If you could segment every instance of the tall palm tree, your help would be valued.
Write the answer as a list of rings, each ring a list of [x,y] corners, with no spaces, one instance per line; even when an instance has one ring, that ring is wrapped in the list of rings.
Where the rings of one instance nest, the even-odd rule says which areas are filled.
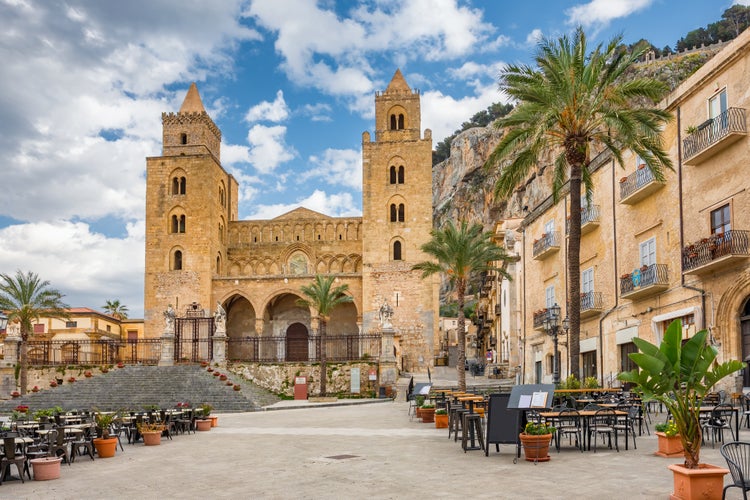
[[[17,269],[14,277],[0,272],[0,309],[6,312],[9,323],[16,322],[20,324],[21,342],[19,365],[20,363],[20,394],[25,394],[28,381],[28,336],[33,333],[32,320],[39,320],[42,316],[46,318],[68,318],[67,310],[68,306],[62,302],[63,295],[58,290],[51,288],[49,281],[42,281],[37,274],[30,271],[24,273]]]
[[[326,326],[332,312],[338,305],[346,303],[353,302],[353,298],[347,294],[348,289],[348,285],[333,286],[335,280],[335,276],[325,276],[317,274],[312,284],[301,287],[301,291],[306,298],[297,300],[298,304],[313,308],[317,311],[319,319],[320,353],[320,395],[325,397],[326,393],[327,373],[326,350]]]
[[[607,149],[623,168],[622,150],[629,149],[642,158],[657,180],[664,181],[663,168],[673,168],[662,143],[661,128],[672,116],[655,105],[669,91],[665,84],[650,78],[630,77],[626,73],[646,49],[629,53],[621,47],[622,36],[615,37],[606,46],[598,45],[589,55],[584,31],[579,27],[572,37],[563,36],[557,40],[544,39],[539,42],[535,59],[537,67],[510,65],[500,74],[500,89],[518,104],[510,114],[496,121],[496,126],[508,128],[506,133],[486,162],[485,168],[501,168],[495,188],[496,195],[506,197],[526,178],[543,153],[551,150],[554,156],[553,197],[556,202],[565,180],[569,178],[570,212],[568,251],[568,312],[570,323],[570,364],[572,374],[579,376],[580,332],[580,282],[581,188],[585,188],[588,197],[593,189],[590,168],[591,155]]]
[[[431,240],[421,246],[423,252],[435,259],[431,261],[426,261],[415,264],[412,269],[422,271],[423,278],[439,273],[447,276],[456,294],[458,314],[457,328],[458,344],[457,376],[459,390],[466,390],[466,375],[464,367],[466,358],[465,349],[465,298],[468,282],[473,273],[494,270],[504,277],[510,279],[509,275],[494,263],[511,259],[506,252],[492,241],[492,233],[484,232],[482,225],[477,223],[470,226],[463,220],[458,228],[449,220],[444,228],[431,230]]]
[[[106,304],[102,307],[105,312],[111,316],[119,320],[128,319],[128,306],[119,303],[121,302],[117,299],[114,300],[106,300]]]

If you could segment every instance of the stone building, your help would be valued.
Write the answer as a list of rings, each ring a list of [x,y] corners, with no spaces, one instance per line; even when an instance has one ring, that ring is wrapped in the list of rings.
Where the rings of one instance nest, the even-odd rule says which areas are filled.
[[[635,351],[634,336],[659,344],[669,323],[680,319],[686,339],[702,328],[709,329],[711,343],[719,349],[719,359],[750,359],[750,190],[746,109],[750,103],[747,68],[750,63],[750,31],[746,31],[726,46],[668,96],[661,105],[673,113],[675,119],[664,128],[663,138],[674,165],[663,183],[656,181],[642,160],[630,152],[623,152],[624,170],[607,154],[593,158],[591,169],[595,188],[590,202],[582,196],[580,373],[578,377],[595,377],[601,384],[618,386],[617,373],[634,368],[627,355]],[[505,244],[520,255],[511,286],[518,292],[518,303],[499,308],[511,331],[518,331],[517,342],[523,383],[552,382],[554,363],[551,332],[544,329],[543,320],[548,309],[557,303],[566,317],[568,294],[566,220],[570,212],[569,197],[564,189],[556,204],[551,197],[533,198],[521,187],[512,202],[527,209],[527,214],[510,239],[505,232]],[[562,380],[569,374],[567,331],[558,331]],[[732,390],[750,386],[750,369],[725,383],[725,389]],[[535,181],[550,184],[551,166],[540,161]]]
[[[274,358],[281,361],[304,361],[316,359],[309,341],[318,335],[319,322],[315,311],[299,305],[300,287],[311,283],[315,274],[336,275],[337,284],[347,284],[353,301],[335,309],[327,325],[328,335],[377,333],[380,329],[378,310],[386,302],[394,309],[395,351],[402,369],[421,369],[431,364],[438,309],[437,280],[424,280],[410,267],[426,258],[419,247],[429,240],[432,227],[431,164],[431,130],[421,133],[420,93],[411,90],[398,70],[386,90],[375,95],[375,138],[368,131],[362,135],[363,217],[330,217],[301,207],[270,220],[238,220],[237,180],[220,165],[221,132],[205,111],[195,84],[191,85],[179,113],[163,113],[163,155],[147,159],[145,298],[144,317],[146,337],[159,337],[164,329],[163,311],[171,304],[179,316],[195,307],[208,319],[218,303],[226,312],[226,331],[230,340],[263,337],[287,339]],[[229,344],[229,359],[241,357]]]

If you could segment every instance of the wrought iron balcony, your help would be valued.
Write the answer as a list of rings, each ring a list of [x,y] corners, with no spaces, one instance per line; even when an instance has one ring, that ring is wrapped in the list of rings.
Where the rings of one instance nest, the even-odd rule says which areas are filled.
[[[637,299],[665,291],[669,287],[668,276],[668,269],[666,264],[655,264],[648,266],[644,266],[639,269],[634,269],[632,273],[627,274],[620,277],[620,290],[622,298],[633,299]]]
[[[688,165],[696,165],[747,135],[745,112],[744,108],[730,108],[716,117],[701,124],[696,131],[688,135],[683,141],[684,163]]]
[[[559,251],[560,247],[560,238],[558,230],[552,232],[543,234],[540,238],[534,241],[532,250],[533,258],[537,260],[540,260],[555,252]]]
[[[591,205],[581,209],[581,235],[586,234],[599,226],[600,220],[600,206],[596,205]],[[569,234],[570,225],[570,221],[566,220],[566,234]]]
[[[544,320],[549,316],[549,312],[547,308],[534,312],[533,317],[533,328],[536,330],[544,330]]]
[[[654,192],[662,188],[665,184],[656,180],[651,170],[647,168],[645,164],[641,164],[636,171],[620,180],[620,202],[626,204],[634,204],[649,196]]]
[[[750,231],[744,230],[731,230],[724,233],[712,235],[699,241],[685,246],[682,252],[682,264],[683,272],[689,274],[700,274],[713,271],[736,264],[739,261],[747,259],[750,255]]]
[[[582,319],[598,315],[603,311],[603,301],[601,292],[585,292],[580,294],[580,318]]]

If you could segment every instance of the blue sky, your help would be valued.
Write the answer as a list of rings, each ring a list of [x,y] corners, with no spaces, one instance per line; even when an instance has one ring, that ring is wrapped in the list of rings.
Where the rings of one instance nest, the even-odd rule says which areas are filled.
[[[556,37],[582,24],[593,42],[604,42],[619,32],[628,44],[645,37],[657,46],[673,45],[685,33],[719,19],[726,7],[749,0],[561,0],[512,2],[493,0],[372,0],[368,1],[298,0],[176,0],[82,1],[0,0],[0,60],[0,162],[3,174],[0,201],[0,272],[34,271],[64,293],[69,306],[99,308],[108,300],[117,299],[129,307],[132,317],[142,316],[144,243],[145,157],[161,154],[161,112],[177,111],[191,81],[197,82],[206,109],[223,132],[222,163],[240,182],[240,218],[271,218],[301,205],[336,217],[361,214],[361,132],[373,129],[374,92],[384,89],[398,67],[412,88],[422,91],[422,128],[431,128],[435,144],[489,104],[503,100],[495,83],[504,63],[529,62],[538,36]]]

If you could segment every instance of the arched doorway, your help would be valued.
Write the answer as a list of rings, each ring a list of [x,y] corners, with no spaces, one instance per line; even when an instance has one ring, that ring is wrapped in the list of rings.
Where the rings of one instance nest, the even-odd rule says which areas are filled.
[[[308,348],[308,329],[301,323],[297,322],[292,324],[287,328],[286,335],[286,361],[308,361],[309,357]]]
[[[742,359],[747,365],[743,372],[743,387],[750,387],[750,297],[747,297],[744,302],[744,306],[740,312],[740,328],[742,343]]]

